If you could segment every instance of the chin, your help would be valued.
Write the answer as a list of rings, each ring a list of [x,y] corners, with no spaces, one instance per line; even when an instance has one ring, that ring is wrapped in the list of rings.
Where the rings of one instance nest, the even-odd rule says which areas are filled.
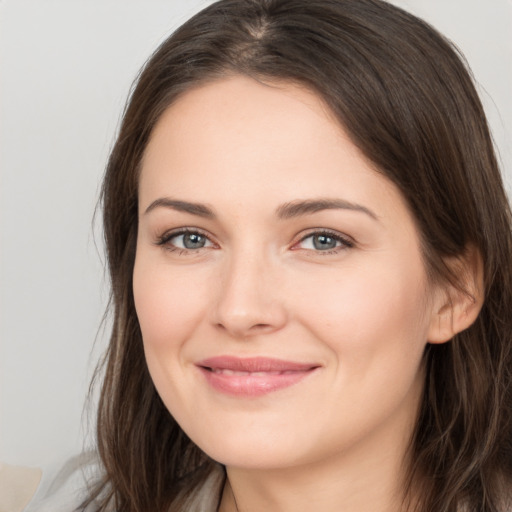
[[[270,434],[268,430],[256,428],[252,431],[246,427],[238,429],[221,429],[223,432],[209,430],[208,434],[194,432],[189,436],[201,450],[214,460],[226,466],[250,469],[277,469],[295,466],[304,463],[311,462],[309,454],[315,450],[309,450],[305,440],[300,438],[296,430],[291,436],[291,429],[281,430],[287,435],[275,435],[280,430],[276,429]]]
[[[299,461],[294,457],[290,457],[280,451],[277,451],[270,448],[264,449],[257,449],[253,446],[245,448],[240,448],[233,450],[228,449],[223,450],[221,446],[205,452],[210,457],[214,460],[228,467],[256,470],[259,469],[264,470],[281,469],[299,464]]]

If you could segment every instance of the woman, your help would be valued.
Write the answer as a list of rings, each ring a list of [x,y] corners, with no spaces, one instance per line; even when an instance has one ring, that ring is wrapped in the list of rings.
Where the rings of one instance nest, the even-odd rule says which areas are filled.
[[[103,476],[84,505],[100,511],[218,510],[222,512],[270,510],[417,511],[507,511],[511,469],[510,358],[512,288],[510,213],[482,107],[466,69],[450,44],[424,22],[380,0],[220,0],[202,11],[177,30],[148,61],[132,94],[108,165],[103,188],[104,225],[112,287],[113,331],[105,364],[97,431]]]

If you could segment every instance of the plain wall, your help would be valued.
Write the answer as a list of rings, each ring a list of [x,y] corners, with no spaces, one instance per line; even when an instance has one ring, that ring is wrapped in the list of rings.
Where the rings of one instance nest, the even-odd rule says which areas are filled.
[[[102,263],[101,233],[92,224],[101,176],[130,85],[141,65],[161,40],[207,1],[199,0],[0,0],[0,409],[0,459],[14,464],[41,465],[77,452],[82,448],[85,421],[80,419],[93,367],[105,345],[106,333],[98,330],[108,294]],[[512,183],[512,98],[512,2],[505,0],[398,0],[394,2],[430,21],[457,44],[465,54],[475,74],[502,159],[508,183]]]

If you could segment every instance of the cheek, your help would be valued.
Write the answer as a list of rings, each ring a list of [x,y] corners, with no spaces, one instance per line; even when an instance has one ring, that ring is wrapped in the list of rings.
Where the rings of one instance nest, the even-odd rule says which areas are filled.
[[[164,264],[155,264],[146,258],[142,257],[135,261],[133,280],[133,291],[136,310],[143,337],[145,349],[149,357],[150,352],[172,351],[178,348],[204,317],[204,313],[207,306],[207,285],[201,275],[174,271]]]
[[[194,276],[186,272],[179,272],[144,254],[135,261],[133,280],[133,291],[136,310],[142,334],[146,363],[153,382],[160,396],[175,419],[181,423],[184,418],[195,417],[194,408],[195,402],[191,400],[187,390],[194,389],[194,382],[184,363],[184,346],[186,342],[204,321],[208,292],[208,285],[204,277]]]
[[[391,265],[387,263],[370,268],[367,264],[362,271],[354,267],[334,280],[317,278],[315,284],[307,283],[308,294],[297,297],[295,304],[298,318],[306,329],[330,351],[329,387],[331,391],[322,407],[323,411],[328,411],[326,424],[335,426],[329,431],[335,444],[340,432],[352,442],[399,410],[407,417],[414,416],[423,384],[422,359],[426,342],[428,327],[425,296],[426,290],[422,267],[405,268],[401,265]],[[313,401],[322,405],[322,396],[315,396]],[[334,408],[329,403],[334,399],[339,406]]]
[[[412,264],[401,261],[391,262],[385,258],[381,264],[372,266],[366,265],[354,266],[339,273],[335,280],[327,274],[323,277],[317,274],[315,282],[305,283],[304,287],[309,292],[297,296],[297,310],[302,311],[299,315],[310,330],[314,331],[317,338],[322,339],[339,358],[368,365],[376,355],[386,359],[420,356],[426,343],[428,328],[428,318],[426,302],[426,278],[421,264]]]

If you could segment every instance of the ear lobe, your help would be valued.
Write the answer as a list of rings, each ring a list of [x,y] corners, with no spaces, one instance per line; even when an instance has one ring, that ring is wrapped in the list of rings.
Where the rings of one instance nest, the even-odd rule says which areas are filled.
[[[439,289],[434,300],[431,322],[429,328],[427,342],[436,344],[446,342],[452,339],[455,335],[471,326],[477,318],[482,307],[484,298],[483,265],[482,258],[479,251],[474,246],[469,246],[461,257],[455,258],[447,263],[456,279],[456,283],[447,283],[445,288]]]

